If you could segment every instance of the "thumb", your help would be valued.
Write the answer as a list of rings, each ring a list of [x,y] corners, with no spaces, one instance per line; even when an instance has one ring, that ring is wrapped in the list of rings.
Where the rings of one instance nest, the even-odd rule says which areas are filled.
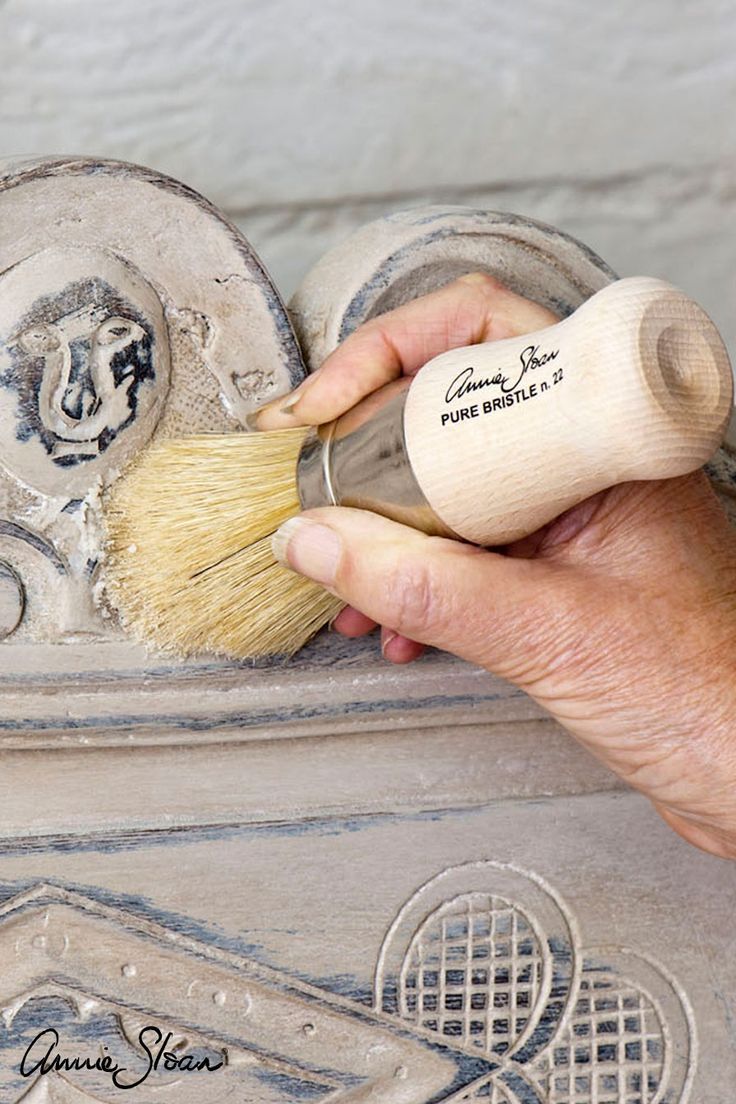
[[[575,600],[568,567],[547,561],[514,559],[457,541],[424,534],[367,511],[337,506],[311,510],[286,521],[273,537],[274,553],[280,562],[319,583],[369,617],[411,639],[455,653],[521,685],[529,686],[546,671],[558,636],[554,624],[571,618],[570,603]]]

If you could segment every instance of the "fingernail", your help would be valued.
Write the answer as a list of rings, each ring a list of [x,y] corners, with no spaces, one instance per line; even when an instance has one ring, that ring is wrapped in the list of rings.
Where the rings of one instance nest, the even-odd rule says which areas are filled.
[[[386,651],[388,646],[399,634],[392,630],[385,630],[381,640],[381,652],[383,657],[386,658]]]
[[[272,548],[275,558],[281,563],[325,586],[329,587],[334,583],[342,548],[339,535],[332,529],[308,518],[297,516],[287,520],[272,536]]]
[[[250,432],[255,432],[260,431],[261,427],[260,422],[262,413],[271,410],[275,410],[280,413],[289,414],[292,412],[297,400],[293,399],[289,396],[289,403],[284,405],[279,405],[278,400],[264,405],[246,414],[243,419],[246,427]]]
[[[291,392],[286,396],[276,399],[264,404],[253,411],[245,415],[244,420],[245,424],[249,431],[259,431],[261,416],[264,412],[274,411],[279,414],[290,415],[292,414],[297,403],[301,397],[301,392],[298,388],[297,391]]]
[[[290,416],[294,415],[295,408],[314,381],[321,369],[317,369],[303,380],[299,385],[286,395],[282,396],[260,406],[258,410],[246,416],[245,421],[249,429],[254,430],[260,428],[261,421],[260,416],[264,411],[271,411],[281,415]]]
[[[464,274],[458,278],[458,282],[462,282],[468,284],[487,285],[498,282],[490,273],[481,271],[474,271]]]

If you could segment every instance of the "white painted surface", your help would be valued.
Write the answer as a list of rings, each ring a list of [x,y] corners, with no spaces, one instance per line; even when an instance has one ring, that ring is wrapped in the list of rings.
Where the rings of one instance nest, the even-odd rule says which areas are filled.
[[[673,0],[619,0],[614,4],[590,4],[580,0],[522,0],[510,6],[491,0],[374,0],[369,5],[342,0],[231,0],[98,3],[94,0],[7,0],[0,4],[0,153],[74,152],[122,157],[167,171],[200,189],[236,217],[287,296],[320,253],[367,220],[399,207],[446,200],[517,211],[550,221],[588,241],[619,273],[660,275],[683,287],[710,311],[736,354],[736,262],[736,130],[732,125],[736,86],[736,7],[728,0],[677,3]]]

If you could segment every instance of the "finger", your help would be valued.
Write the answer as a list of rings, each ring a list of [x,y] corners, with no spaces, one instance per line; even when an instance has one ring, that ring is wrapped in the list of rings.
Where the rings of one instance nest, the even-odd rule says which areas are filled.
[[[287,521],[274,536],[274,553],[281,562],[324,585],[374,621],[391,627],[402,637],[448,650],[516,681],[527,681],[545,667],[555,643],[555,623],[564,615],[574,620],[564,582],[565,570],[546,561],[511,559],[467,544],[426,535],[369,512],[338,507],[329,507],[309,511]]]
[[[670,577],[679,572],[684,584],[697,582],[696,564],[703,561],[703,550],[709,550],[716,557],[732,545],[735,538],[724,511],[708,479],[701,470],[687,475],[665,480],[633,482],[618,485],[599,492],[578,504],[535,532],[505,547],[504,554],[514,557],[549,559],[572,566],[594,566],[612,576],[636,577],[642,585],[648,579],[662,577],[662,563],[667,563]]]
[[[435,356],[449,349],[512,336],[549,326],[558,320],[550,311],[513,293],[492,277],[481,273],[473,273],[365,323],[346,339],[325,361],[322,366],[289,395],[261,408],[254,418],[257,429],[274,429],[303,424],[320,424],[336,418],[373,391],[402,375],[411,375]]]
[[[534,532],[505,546],[504,553],[509,556],[528,558],[535,556],[556,556],[571,557],[571,547],[575,546],[576,539],[587,527],[591,527],[596,515],[601,512],[606,497],[612,490],[604,490],[580,502]]]
[[[384,627],[381,631],[381,650],[384,657],[393,663],[401,664],[410,662],[420,656],[424,650],[424,646],[403,636],[395,631]],[[345,636],[352,638],[365,635],[377,627],[377,623],[352,607],[347,605],[332,622],[332,628]]]
[[[334,619],[331,627],[346,637],[357,637],[367,634],[377,627],[377,623],[364,615],[359,611],[350,606],[345,606]]]
[[[424,645],[410,639],[391,629],[383,627],[381,634],[381,651],[384,658],[395,664],[405,664],[411,662],[420,656],[424,651]]]

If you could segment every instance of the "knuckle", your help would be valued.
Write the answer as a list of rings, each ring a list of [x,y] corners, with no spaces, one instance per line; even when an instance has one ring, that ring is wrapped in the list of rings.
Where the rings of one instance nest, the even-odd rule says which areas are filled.
[[[422,639],[441,625],[443,612],[439,589],[435,584],[430,564],[419,561],[397,565],[386,580],[385,599],[391,627],[403,634],[415,638]]]
[[[506,290],[504,286],[497,278],[486,272],[482,271],[473,271],[458,278],[457,283],[461,285],[474,287],[488,294],[494,294]]]

